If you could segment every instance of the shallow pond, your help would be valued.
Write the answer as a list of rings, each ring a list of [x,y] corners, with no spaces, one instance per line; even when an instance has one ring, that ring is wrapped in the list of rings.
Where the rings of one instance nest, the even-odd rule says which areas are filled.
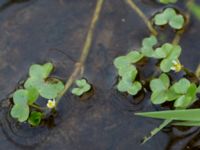
[[[40,150],[44,149],[53,150],[57,149],[64,150],[127,150],[131,149],[138,150],[182,150],[198,149],[199,143],[200,132],[199,128],[189,128],[181,129],[169,127],[157,135],[144,145],[140,145],[140,140],[161,122],[153,119],[148,119],[134,116],[133,112],[155,110],[156,108],[149,102],[149,95],[145,95],[145,100],[140,102],[127,97],[116,91],[115,86],[117,78],[117,74],[112,62],[115,57],[126,53],[130,49],[135,49],[139,48],[143,38],[149,35],[148,30],[143,22],[133,10],[122,0],[108,0],[104,3],[102,12],[95,33],[94,39],[90,53],[86,63],[86,69],[84,75],[94,86],[94,93],[89,97],[81,99],[71,95],[69,92],[64,96],[62,101],[59,106],[59,114],[55,121],[55,128],[40,127],[36,128],[31,128],[24,124],[18,124],[9,117],[9,104],[8,97],[27,76],[29,66],[34,63],[43,63],[47,61],[53,62],[56,66],[56,70],[53,75],[65,80],[69,77],[74,64],[79,57],[87,32],[95,5],[97,1],[84,0],[1,0],[0,3],[0,92],[1,105],[0,114],[1,127],[0,134],[0,141],[1,149],[13,150],[24,149],[33,149]],[[200,23],[193,16],[187,31],[182,37],[180,45],[183,47],[183,53],[181,57],[181,62],[187,67],[194,71],[199,64],[200,48],[199,42],[200,36]],[[154,1],[142,0],[135,0],[139,7],[150,17],[157,11],[164,7],[158,4]],[[146,72],[151,74],[151,68],[147,68]],[[180,3],[180,8],[184,9]]]

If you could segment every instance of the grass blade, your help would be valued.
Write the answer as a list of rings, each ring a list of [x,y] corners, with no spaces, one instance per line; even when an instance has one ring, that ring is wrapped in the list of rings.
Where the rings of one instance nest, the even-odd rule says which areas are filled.
[[[200,121],[188,121],[186,122],[176,122],[171,125],[184,126],[200,126]]]
[[[200,121],[200,109],[187,109],[185,110],[171,110],[155,112],[149,112],[139,113],[135,113],[135,115],[146,117],[161,119],[165,119],[165,120],[167,119],[183,121]]]

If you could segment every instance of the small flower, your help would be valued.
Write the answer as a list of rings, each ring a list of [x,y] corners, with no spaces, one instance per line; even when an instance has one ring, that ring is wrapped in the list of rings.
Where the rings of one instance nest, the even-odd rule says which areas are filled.
[[[55,107],[56,103],[54,98],[53,100],[48,100],[47,107],[51,109]]]
[[[178,72],[181,71],[182,67],[183,67],[179,61],[180,60],[174,60],[172,61],[173,65],[171,68],[171,70],[176,71],[174,72]]]

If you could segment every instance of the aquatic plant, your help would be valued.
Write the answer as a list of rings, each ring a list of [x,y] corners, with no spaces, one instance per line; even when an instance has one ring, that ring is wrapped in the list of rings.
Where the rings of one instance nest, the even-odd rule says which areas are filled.
[[[36,64],[31,65],[29,71],[29,76],[23,85],[23,88],[18,89],[14,92],[12,97],[13,103],[10,114],[13,118],[20,122],[27,122],[33,126],[37,126],[41,124],[41,122],[48,114],[50,112],[54,113],[56,110],[56,108],[60,101],[62,97],[68,90],[75,81],[77,85],[77,88],[72,89],[72,93],[77,96],[80,96],[87,92],[91,89],[91,86],[85,79],[77,80],[83,74],[84,70],[84,65],[90,49],[92,41],[94,30],[98,20],[102,7],[104,0],[98,0],[94,12],[84,46],[79,59],[75,64],[74,70],[72,72],[65,84],[60,80],[56,78],[50,76],[50,75],[54,68],[52,63],[47,63],[42,65]],[[47,105],[43,107],[38,104],[38,101],[44,101],[45,100]]]
[[[41,112],[40,106],[38,106],[37,101],[40,97],[41,97],[48,100],[49,99],[54,99],[63,91],[64,87],[64,86],[63,82],[56,78],[50,78],[49,76],[53,69],[53,65],[50,63],[43,64],[45,65],[34,64],[30,67],[29,72],[29,76],[27,80],[25,81],[23,89],[19,89],[14,92],[13,97],[13,102],[14,104],[11,110],[11,115],[12,117],[17,119],[19,122],[23,122],[28,120],[28,123],[35,126],[39,124],[44,114],[42,113]],[[34,110],[33,108],[39,109],[39,111]]]
[[[180,40],[181,34],[183,34],[185,30],[185,27],[188,22],[188,18],[178,11],[171,7],[169,7],[160,12],[156,13],[152,18],[152,20],[148,20],[148,19],[145,15],[137,6],[132,0],[126,0],[127,4],[135,11],[136,11],[143,20],[152,34],[148,37],[143,39],[141,48],[138,48],[138,50],[134,50],[123,56],[119,56],[114,59],[114,66],[116,67],[118,76],[117,90],[121,92],[125,92],[131,95],[137,96],[138,92],[142,89],[145,89],[142,91],[150,92],[151,96],[150,100],[152,104],[157,105],[161,105],[167,102],[173,104],[170,110],[151,112],[145,112],[135,113],[135,115],[154,118],[159,119],[164,119],[164,122],[158,127],[151,131],[149,136],[144,137],[143,143],[147,142],[151,138],[166,126],[171,123],[172,125],[191,126],[200,126],[200,118],[198,114],[200,109],[191,109],[193,104],[198,100],[197,94],[200,92],[199,81],[194,81],[186,77],[194,76],[197,80],[199,76],[197,71],[197,76],[186,69],[180,62],[179,58],[181,54],[182,50],[181,46],[178,44]],[[137,63],[144,58],[149,59],[156,59],[157,61],[156,65],[158,70],[155,70],[156,73],[151,76],[148,80],[136,81],[138,73],[137,67]],[[164,26],[168,24],[173,29],[175,29],[176,34],[172,42],[168,42],[160,44],[159,41],[160,40],[158,35],[159,33],[154,27],[152,23],[158,26]],[[170,77],[171,72],[185,72],[185,77],[181,78],[177,81]],[[167,4],[172,3],[176,3],[178,0],[160,0],[160,3]],[[150,88],[146,88],[147,83]],[[137,82],[137,86],[133,85]]]
[[[87,92],[91,89],[91,85],[84,79],[79,79],[81,80],[76,80],[75,82],[78,87],[72,89],[72,94],[77,95],[75,96],[80,96]]]

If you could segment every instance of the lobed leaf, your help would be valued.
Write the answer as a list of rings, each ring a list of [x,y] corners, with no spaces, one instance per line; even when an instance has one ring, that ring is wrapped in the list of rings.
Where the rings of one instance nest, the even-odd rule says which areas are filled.
[[[154,20],[155,24],[160,26],[163,25],[167,24],[168,23],[172,28],[177,29],[181,29],[183,27],[184,23],[184,17],[181,15],[176,13],[176,11],[172,8],[168,8],[166,9],[162,12],[157,14],[156,16],[155,14]]]
[[[11,111],[11,115],[12,117],[17,119],[19,122],[23,122],[27,120],[29,116],[29,106],[24,104],[22,105],[16,104],[12,107]]]
[[[143,55],[148,57],[152,57],[154,53],[153,46],[155,46],[157,44],[157,40],[155,36],[154,37],[153,35],[149,37],[144,39],[142,43],[142,46],[141,51]]]
[[[80,96],[84,94],[84,93],[89,91],[91,89],[91,85],[84,79],[79,79],[81,80],[76,80],[76,82],[75,82],[78,87],[77,88],[73,88],[71,92],[73,92],[71,93],[77,96]]]

